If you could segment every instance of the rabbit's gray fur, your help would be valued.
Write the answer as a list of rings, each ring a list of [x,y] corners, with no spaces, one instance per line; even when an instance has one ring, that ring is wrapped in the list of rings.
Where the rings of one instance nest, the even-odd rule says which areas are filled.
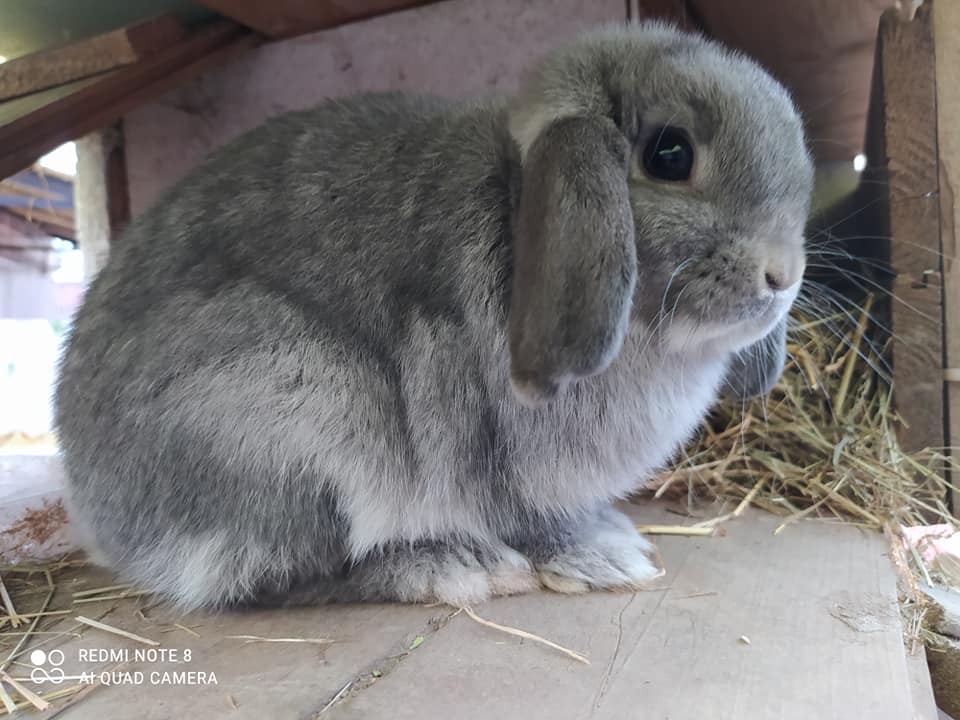
[[[96,557],[130,580],[188,607],[241,603],[373,599],[467,603],[543,585],[564,591],[635,585],[656,575],[647,543],[611,505],[664,465],[698,425],[724,383],[743,396],[768,390],[783,365],[782,322],[797,288],[773,295],[760,286],[766,267],[798,280],[803,266],[803,228],[812,176],[799,119],[785,91],[751,62],[702,39],[657,24],[597,30],[545,59],[514,98],[465,104],[396,94],[354,98],[274,119],[219,151],[128,228],[88,292],[62,363],[56,407],[75,520],[85,528]],[[654,129],[667,123],[688,130],[698,153],[693,182],[670,184],[645,178],[638,156]]]

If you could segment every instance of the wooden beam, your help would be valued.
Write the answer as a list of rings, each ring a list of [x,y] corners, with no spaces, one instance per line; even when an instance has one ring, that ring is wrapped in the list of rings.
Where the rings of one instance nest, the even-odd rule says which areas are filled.
[[[36,208],[13,206],[3,206],[0,210],[17,217],[33,225],[49,235],[55,236],[74,241],[76,240],[76,232],[72,213],[68,214]]]
[[[898,437],[905,452],[944,446],[944,413],[940,222],[937,140],[937,105],[933,37],[929,4],[922,6],[913,20],[901,19],[895,11],[887,11],[881,19],[877,44],[866,147],[870,166],[864,174],[857,205],[875,224],[864,234],[889,239],[889,261],[896,276],[892,283],[890,308],[895,402],[897,410],[905,422]]]
[[[224,20],[206,26],[176,44],[158,52],[145,59],[92,80],[87,79],[38,95],[33,95],[0,104],[0,177],[7,177],[29,166],[39,157],[63,143],[113,123],[135,108],[188,81],[204,70],[258,43],[258,36],[233,22]]]
[[[185,37],[185,29],[178,19],[171,15],[165,15],[133,25],[89,38],[64,46],[41,51],[0,64],[0,101],[6,100],[64,84],[136,62],[154,53],[177,43]]]
[[[272,39],[286,38],[384,14],[427,4],[435,0],[208,0],[198,0],[201,4],[254,30]]]
[[[957,30],[960,26],[960,5],[953,0],[937,0],[933,6],[933,25],[936,67],[937,134],[939,162],[939,197],[943,279],[944,347],[947,417],[947,446],[960,449],[960,267],[957,263],[958,240],[957,233],[960,226],[960,92],[960,40],[957,36]],[[960,491],[957,484],[960,479],[954,475],[953,512],[960,517]],[[958,460],[955,450],[952,457]]]
[[[21,183],[11,178],[0,180],[0,195],[6,194],[7,195],[18,196],[40,200],[53,201],[61,199],[60,195],[47,189]]]
[[[31,222],[40,221],[66,226],[72,225],[73,219],[73,211],[52,209],[41,205],[34,206],[4,206],[5,209],[14,214],[18,215]]]

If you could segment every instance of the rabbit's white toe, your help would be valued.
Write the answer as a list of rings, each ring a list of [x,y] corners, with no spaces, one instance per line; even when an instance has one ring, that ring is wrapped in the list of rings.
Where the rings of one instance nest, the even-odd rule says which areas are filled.
[[[623,589],[638,588],[663,575],[664,571],[654,562],[655,548],[628,523],[608,517],[597,523],[589,533],[537,568],[540,581],[546,588],[563,593],[579,593],[594,589]]]
[[[499,562],[491,570],[490,574],[491,592],[492,596],[502,596],[520,594],[537,589],[539,585],[537,577],[529,560],[518,552],[506,547]]]
[[[469,606],[497,596],[518,594],[536,589],[539,584],[530,562],[519,553],[505,546],[497,552],[497,559],[491,561],[486,558],[480,559],[470,550],[463,548],[452,549],[436,569],[432,585],[432,592],[436,600],[456,607]]]

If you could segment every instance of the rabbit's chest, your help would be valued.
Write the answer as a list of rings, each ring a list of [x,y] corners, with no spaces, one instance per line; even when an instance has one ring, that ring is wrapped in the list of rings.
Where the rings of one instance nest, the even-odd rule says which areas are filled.
[[[593,504],[600,500],[622,497],[639,488],[655,473],[666,466],[693,434],[715,400],[725,367],[717,362],[695,362],[687,358],[682,362],[668,359],[656,365],[635,366],[625,362],[592,381],[591,393],[581,393],[578,402],[559,409],[561,416],[553,432],[528,429],[525,458],[519,465],[528,479],[529,497],[539,504],[570,509]]]
[[[598,449],[606,448],[610,464],[624,463],[640,475],[635,480],[645,480],[645,476],[662,468],[694,433],[717,396],[717,390],[724,370],[711,363],[665,364],[646,377],[642,385],[625,381],[611,392],[607,399],[606,417],[600,424],[592,440]]]

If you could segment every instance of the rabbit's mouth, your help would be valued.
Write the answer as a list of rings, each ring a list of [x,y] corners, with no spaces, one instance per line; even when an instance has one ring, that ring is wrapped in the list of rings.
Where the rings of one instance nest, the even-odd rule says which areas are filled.
[[[726,305],[716,303],[704,308],[677,309],[662,334],[664,348],[671,353],[690,352],[708,347],[712,350],[735,352],[766,336],[789,311],[799,291],[799,282],[795,287],[748,298],[741,298]]]
[[[773,329],[782,317],[782,313],[768,313],[750,320],[732,323],[703,320],[695,320],[689,317],[676,318],[664,335],[664,347],[669,354],[683,354],[693,352],[701,352],[708,349],[712,352],[736,352],[752,344],[763,337]]]

